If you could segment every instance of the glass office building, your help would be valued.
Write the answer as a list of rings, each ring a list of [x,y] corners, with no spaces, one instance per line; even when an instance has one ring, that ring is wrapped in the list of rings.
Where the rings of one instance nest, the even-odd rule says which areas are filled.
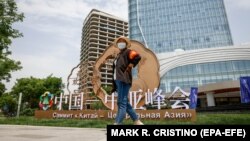
[[[228,46],[232,46],[233,42],[228,22],[225,8],[223,0],[128,0],[129,6],[129,38],[142,42],[150,49],[157,54],[158,53],[162,53],[173,52],[177,49],[186,50],[194,50],[198,49]],[[193,86],[199,86],[201,85],[229,80],[234,80],[239,78],[239,76],[250,74],[249,61],[225,61],[223,62],[216,62],[197,64],[182,66],[173,69],[166,73],[161,79],[161,88],[166,92],[172,92],[175,86],[179,86],[184,89],[188,89]]]

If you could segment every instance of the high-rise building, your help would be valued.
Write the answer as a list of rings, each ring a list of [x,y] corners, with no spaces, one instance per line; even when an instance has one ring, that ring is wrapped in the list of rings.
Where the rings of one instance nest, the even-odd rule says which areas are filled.
[[[168,52],[172,52],[177,49],[190,50],[202,48],[218,47],[223,46],[234,45],[232,40],[228,22],[223,0],[129,0],[129,22],[130,38],[138,40],[144,42],[150,49],[156,53]]]
[[[128,23],[122,19],[95,9],[93,9],[88,15],[84,21],[82,31],[81,49],[80,60],[81,63],[80,68],[80,85],[79,87],[80,91],[86,93],[84,94],[89,94],[93,91],[92,88],[92,84],[91,80],[93,73],[93,66],[95,62],[108,46],[117,38],[121,36],[128,36]],[[101,80],[103,86],[112,84],[112,64],[111,62],[107,62],[100,70],[102,76]]]
[[[129,8],[129,38],[142,42],[150,49],[157,54],[160,53],[172,53],[174,52],[179,53],[183,51],[204,49],[205,48],[232,46],[233,44],[225,7],[223,0],[128,0]],[[235,80],[239,79],[239,76],[250,74],[249,61],[238,60],[236,61],[226,60],[225,62],[222,58],[217,60],[211,59],[211,61],[200,62],[193,61],[193,64],[176,66],[170,70],[161,75],[161,83],[160,87],[166,92],[172,92],[176,85],[184,89],[190,89],[190,87],[199,86],[206,84],[231,80]],[[195,59],[202,59],[202,55],[198,57]],[[219,54],[224,52],[218,49]],[[227,57],[231,57],[229,53]]]

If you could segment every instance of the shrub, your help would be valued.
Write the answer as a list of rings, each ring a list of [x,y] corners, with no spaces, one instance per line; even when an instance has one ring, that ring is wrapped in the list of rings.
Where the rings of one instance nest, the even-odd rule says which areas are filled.
[[[16,114],[17,106],[17,102],[15,98],[11,95],[7,94],[3,94],[0,98],[0,107],[2,111],[3,114],[8,117],[13,116],[17,115]]]
[[[23,109],[25,110],[21,111],[20,115],[25,116],[34,116],[35,109],[27,108],[28,109]]]
[[[104,104],[103,104],[101,100],[99,101],[94,102],[91,106],[91,109],[96,110],[107,110],[107,109]]]

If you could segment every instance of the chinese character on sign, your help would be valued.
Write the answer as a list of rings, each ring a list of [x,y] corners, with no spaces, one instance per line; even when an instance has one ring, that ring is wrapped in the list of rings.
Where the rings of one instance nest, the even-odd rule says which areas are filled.
[[[171,105],[172,109],[189,109],[189,104],[188,104],[190,100],[189,97],[190,94],[184,91],[179,87],[176,87],[174,91],[172,93],[168,98],[172,104]]]

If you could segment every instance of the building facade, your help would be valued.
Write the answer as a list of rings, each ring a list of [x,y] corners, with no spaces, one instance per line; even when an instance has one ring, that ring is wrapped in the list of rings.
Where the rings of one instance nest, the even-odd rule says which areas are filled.
[[[157,54],[162,53],[177,53],[185,51],[219,47],[233,46],[233,42],[223,0],[129,0],[129,26],[130,38],[144,43],[146,46]],[[246,60],[213,60],[212,62],[213,55],[211,55],[211,60],[207,62],[207,61],[198,63],[194,60],[192,64],[176,66],[165,72],[161,76],[161,89],[166,92],[170,92],[174,90],[175,86],[179,86],[183,89],[190,89],[190,87],[196,87],[207,84],[212,83],[239,79],[238,76],[246,75],[250,75],[250,69],[249,67],[250,61]],[[220,54],[224,50],[218,50]],[[199,57],[195,59],[202,59],[202,56]],[[226,57],[230,58],[230,54]]]
[[[80,69],[79,73],[80,77],[80,84],[79,88],[82,93],[83,91],[85,95],[92,93],[92,84],[91,80],[93,73],[93,66],[95,62],[108,46],[112,44],[115,39],[121,36],[128,36],[128,23],[122,19],[95,9],[93,9],[88,15],[84,21],[82,31],[81,49],[80,60],[81,66],[80,64]],[[112,85],[112,61],[108,61],[100,70],[101,74],[101,81],[103,86]]]
[[[167,83],[167,87],[168,91],[175,89],[175,86],[182,86],[188,92],[192,86],[198,86],[200,105],[202,107],[219,105],[240,103],[240,87],[239,78],[242,76],[249,76],[250,72],[250,59],[249,55],[250,51],[250,44],[246,44],[244,45],[230,46],[215,48],[208,48],[178,52],[164,53],[158,54],[158,57],[161,68],[160,69],[160,77],[167,75],[171,82]],[[185,69],[185,73],[181,73],[181,70],[188,66],[190,68]],[[192,78],[188,77],[190,78],[184,76],[192,76]]]
[[[154,0],[129,0],[129,22],[130,38],[144,42],[150,49],[156,53],[167,52],[172,52],[177,49],[190,50],[202,48],[218,47],[223,46],[234,45],[232,40],[228,22],[223,0]]]

